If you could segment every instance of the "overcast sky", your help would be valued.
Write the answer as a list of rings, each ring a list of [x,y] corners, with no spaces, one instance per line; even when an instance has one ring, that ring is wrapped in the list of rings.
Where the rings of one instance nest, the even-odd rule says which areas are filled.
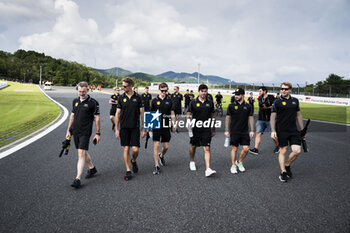
[[[350,70],[350,0],[312,0],[308,1],[290,0],[269,0],[265,1],[235,0],[113,0],[0,0],[0,49],[12,53],[18,49],[33,50],[58,58],[74,61],[98,68],[109,68],[118,66],[133,72],[138,71],[157,74],[171,70],[177,72],[196,72],[200,62],[200,71],[204,74],[217,75],[240,82],[251,82],[278,83],[286,80],[302,84],[324,80],[331,72],[349,78]]]

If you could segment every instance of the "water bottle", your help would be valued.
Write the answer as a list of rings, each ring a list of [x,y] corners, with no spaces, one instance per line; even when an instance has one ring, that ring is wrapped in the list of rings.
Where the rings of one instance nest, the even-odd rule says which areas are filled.
[[[149,133],[150,138],[152,139],[153,137],[153,132],[151,130]]]
[[[193,137],[193,133],[192,129],[189,129],[188,134],[191,139]]]
[[[230,138],[227,138],[226,136],[225,140],[224,147],[228,147],[230,142]]]

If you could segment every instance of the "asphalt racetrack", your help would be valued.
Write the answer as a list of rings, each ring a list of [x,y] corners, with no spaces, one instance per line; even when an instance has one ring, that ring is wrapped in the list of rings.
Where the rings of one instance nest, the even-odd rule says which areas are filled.
[[[301,154],[292,167],[294,178],[287,183],[280,182],[278,178],[279,170],[277,155],[272,153],[273,143],[268,134],[263,134],[260,156],[248,154],[244,162],[246,173],[230,174],[230,148],[224,148],[224,133],[219,131],[213,139],[211,149],[212,154],[211,167],[218,172],[214,177],[206,178],[204,174],[203,148],[197,148],[196,159],[197,171],[189,171],[189,139],[187,131],[181,130],[177,135],[173,133],[166,159],[166,166],[161,168],[161,174],[156,176],[152,174],[153,168],[153,143],[150,139],[148,150],[144,149],[145,140],[141,139],[141,147],[138,161],[139,173],[126,183],[123,178],[125,171],[120,141],[116,141],[109,119],[109,95],[93,92],[91,96],[99,101],[101,112],[101,143],[95,146],[91,142],[89,151],[98,170],[96,177],[88,180],[82,179],[83,188],[76,190],[69,186],[76,175],[77,153],[73,145],[68,155],[59,158],[60,147],[65,136],[68,120],[54,131],[26,147],[0,160],[0,188],[1,192],[0,207],[0,232],[350,232],[350,155],[349,150],[350,134],[349,127],[325,123],[311,122],[310,131],[307,136],[310,152]],[[72,100],[78,95],[73,88],[56,87],[53,91],[47,93],[71,111]]]

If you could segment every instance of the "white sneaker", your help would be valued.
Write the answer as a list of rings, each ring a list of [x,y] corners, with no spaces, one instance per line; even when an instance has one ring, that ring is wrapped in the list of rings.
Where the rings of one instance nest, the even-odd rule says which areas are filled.
[[[211,176],[216,173],[216,171],[211,169],[212,168],[208,168],[207,170],[206,168],[205,175],[207,177]]]
[[[192,171],[196,171],[196,169],[195,162],[190,162],[189,165],[190,170]]]
[[[243,162],[240,162],[236,161],[236,167],[237,165],[240,172],[244,172],[245,170],[244,165],[243,167]]]
[[[230,170],[232,174],[237,174],[238,173],[237,170],[237,166],[233,165],[232,165]]]

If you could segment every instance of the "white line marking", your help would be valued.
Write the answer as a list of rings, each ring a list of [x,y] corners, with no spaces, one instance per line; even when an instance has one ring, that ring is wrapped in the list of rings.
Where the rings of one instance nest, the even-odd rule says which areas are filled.
[[[52,125],[42,132],[35,136],[5,151],[1,153],[0,154],[0,159],[1,159],[21,149],[30,144],[43,137],[55,129],[63,123],[67,119],[68,115],[69,114],[67,109],[62,105],[53,99],[49,96],[38,86],[37,86],[49,99],[59,106],[64,110],[63,116],[59,121]]]

